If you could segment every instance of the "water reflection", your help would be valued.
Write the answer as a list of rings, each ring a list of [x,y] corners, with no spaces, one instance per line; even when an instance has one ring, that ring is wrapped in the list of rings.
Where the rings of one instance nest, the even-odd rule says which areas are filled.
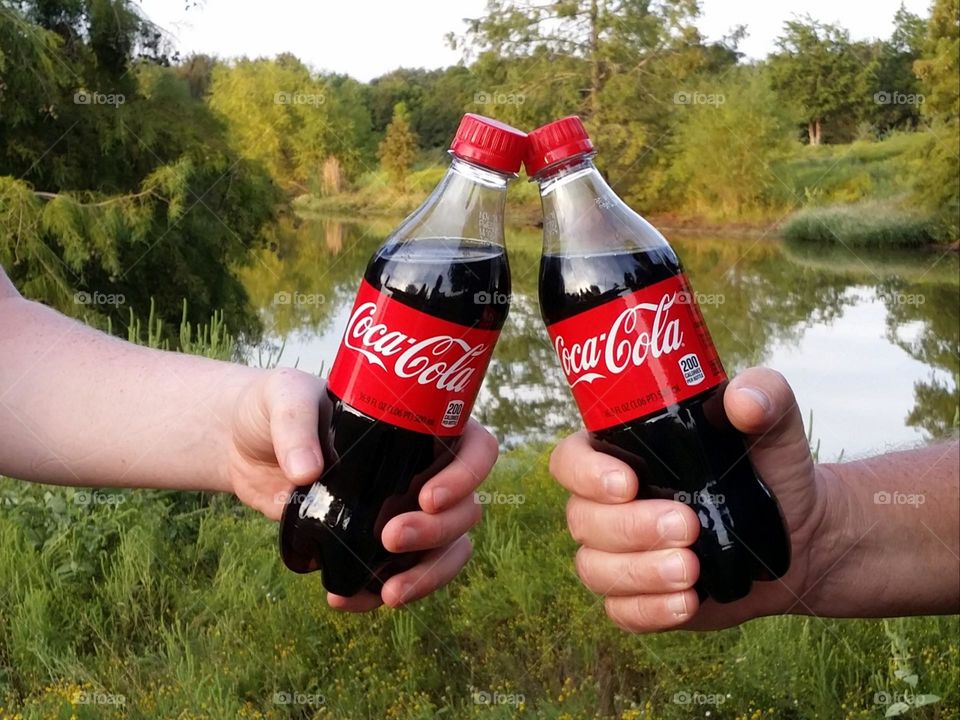
[[[795,387],[803,412],[814,411],[815,435],[821,439],[823,457],[863,453],[951,432],[957,424],[960,323],[956,256],[882,255],[872,252],[866,261],[847,251],[789,247],[773,241],[690,236],[671,239],[703,304],[703,311],[729,373],[760,362],[781,369]],[[244,273],[246,288],[262,315],[268,349],[283,350],[280,363],[315,372],[332,363],[365,262],[395,224],[389,221],[349,223],[318,217],[312,220],[288,220],[276,229],[274,246],[262,252]],[[532,439],[548,439],[580,423],[540,319],[535,295],[541,236],[533,229],[507,231],[514,290],[513,305],[474,413],[510,447]]]

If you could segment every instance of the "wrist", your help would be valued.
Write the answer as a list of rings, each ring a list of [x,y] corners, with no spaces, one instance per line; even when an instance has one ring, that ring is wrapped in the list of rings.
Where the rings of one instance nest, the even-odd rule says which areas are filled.
[[[266,371],[261,369],[233,363],[223,363],[224,370],[212,410],[214,428],[213,439],[215,460],[210,475],[211,491],[235,493],[231,469],[236,450],[235,434],[236,417],[243,397]]]
[[[860,566],[864,535],[869,532],[856,483],[850,477],[850,465],[830,464],[819,464],[814,466],[814,479],[819,518],[813,525],[807,542],[806,571],[800,594],[805,613],[819,616],[845,616],[851,600],[851,590],[857,587],[856,571]]]

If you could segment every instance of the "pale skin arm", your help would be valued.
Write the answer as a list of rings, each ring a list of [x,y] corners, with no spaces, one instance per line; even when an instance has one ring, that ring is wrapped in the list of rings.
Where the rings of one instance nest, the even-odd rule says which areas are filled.
[[[136,346],[96,331],[43,306],[23,299],[0,269],[0,474],[38,482],[78,486],[154,488],[232,492],[243,502],[275,520],[279,518],[285,497],[297,486],[311,483],[322,473],[323,461],[317,430],[320,403],[326,401],[323,380],[288,368],[270,371]],[[426,484],[419,497],[421,511],[402,514],[386,524],[381,537],[387,549],[397,552],[427,550],[421,564],[388,580],[380,596],[363,594],[350,598],[328,595],[329,604],[343,610],[369,610],[383,603],[396,606],[418,599],[450,581],[470,557],[472,548],[466,533],[480,520],[481,508],[472,494],[497,459],[497,440],[471,420],[455,461]]]
[[[578,573],[587,587],[603,597],[608,615],[624,629],[640,632],[674,629],[718,629],[764,615],[793,613],[832,617],[873,617],[960,612],[960,446],[956,440],[845,464],[814,465],[793,393],[784,378],[772,370],[755,368],[738,375],[725,391],[724,406],[730,421],[746,435],[755,466],[779,499],[790,531],[793,556],[790,571],[779,581],[756,583],[749,596],[732,604],[700,603],[693,588],[700,571],[696,556],[689,548],[699,533],[699,522],[690,506],[667,500],[634,500],[639,480],[630,468],[614,458],[591,449],[586,433],[578,433],[562,441],[552,456],[551,471],[573,493],[566,512],[572,536],[582,545],[575,559]]]

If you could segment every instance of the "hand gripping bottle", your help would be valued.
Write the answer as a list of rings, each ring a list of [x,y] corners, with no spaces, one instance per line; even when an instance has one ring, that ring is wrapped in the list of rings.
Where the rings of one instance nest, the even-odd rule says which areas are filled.
[[[540,308],[553,345],[594,446],[629,463],[640,480],[640,497],[670,498],[690,504],[700,518],[701,532],[694,549],[701,563],[697,592],[725,603],[746,596],[754,580],[773,580],[789,569],[790,549],[777,501],[752,467],[743,438],[726,420],[721,399],[727,378],[678,257],[663,236],[614,193],[593,164],[594,148],[579,118],[570,116],[541,127],[529,134],[526,171],[540,187],[544,220],[544,242],[539,281]]]
[[[386,551],[379,539],[386,522],[400,513],[418,509],[418,494],[425,482],[452,460],[509,308],[510,274],[502,236],[507,183],[520,169],[527,135],[496,121],[469,113],[462,120],[451,147],[452,162],[445,176],[423,204],[392,233],[369,261],[328,381],[329,407],[321,417],[319,429],[326,470],[307,492],[295,492],[285,506],[280,529],[280,552],[286,567],[301,573],[321,570],[324,587],[335,594],[351,596],[365,587],[376,591],[390,575],[415,563],[418,554],[395,555]]]

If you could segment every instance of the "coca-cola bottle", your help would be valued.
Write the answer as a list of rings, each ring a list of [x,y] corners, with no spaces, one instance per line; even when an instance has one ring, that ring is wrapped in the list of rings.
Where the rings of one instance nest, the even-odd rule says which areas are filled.
[[[700,560],[699,594],[725,603],[747,595],[754,580],[771,580],[786,573],[791,551],[777,501],[753,469],[743,437],[730,425],[723,410],[722,397],[727,378],[679,260],[663,235],[618,198],[593,164],[594,148],[579,117],[566,117],[529,133],[526,172],[539,184],[543,210],[544,243],[539,283],[541,313],[594,447],[626,461],[640,478],[640,497],[661,497],[689,503],[699,516],[702,529],[694,549]]]
[[[286,567],[301,573],[321,570],[324,587],[335,594],[349,596],[366,587],[376,591],[390,575],[415,563],[418,554],[395,555],[386,551],[379,539],[386,522],[400,513],[418,509],[418,494],[425,482],[452,460],[509,308],[511,282],[502,234],[507,183],[520,169],[527,135],[492,119],[470,114],[463,117],[451,146],[452,162],[443,179],[422,205],[390,235],[369,261],[328,381],[329,403],[324,406],[319,429],[326,467],[321,477],[305,492],[295,492],[285,506],[280,529],[280,552]]]

